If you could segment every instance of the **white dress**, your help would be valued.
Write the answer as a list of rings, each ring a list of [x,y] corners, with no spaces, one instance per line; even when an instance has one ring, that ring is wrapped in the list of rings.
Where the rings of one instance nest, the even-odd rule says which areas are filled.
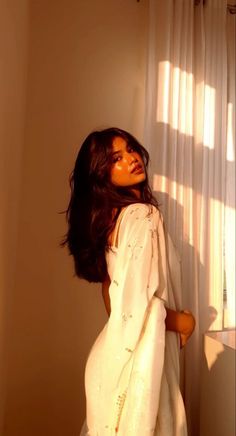
[[[152,436],[186,436],[187,432],[184,406],[179,387],[179,339],[177,333],[165,331],[166,307],[175,309],[180,307],[180,265],[170,238],[165,234],[162,216],[156,208],[136,202],[123,209],[119,227],[118,248],[113,247],[107,254],[108,271],[111,281],[109,292],[111,304],[111,314],[106,324],[94,343],[87,360],[85,374],[86,404],[86,420],[80,435],[99,436]]]

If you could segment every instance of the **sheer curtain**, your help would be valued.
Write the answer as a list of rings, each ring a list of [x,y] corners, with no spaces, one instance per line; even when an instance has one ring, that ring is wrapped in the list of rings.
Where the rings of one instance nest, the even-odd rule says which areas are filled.
[[[190,434],[198,436],[200,367],[202,335],[206,330],[221,330],[226,327],[235,327],[235,147],[235,16],[228,13],[226,0],[209,0],[194,2],[194,0],[168,0],[162,1],[150,0],[148,65],[147,72],[145,141],[152,160],[151,177],[169,231],[181,257],[182,265],[183,297],[183,306],[192,310],[196,317],[197,325],[196,330],[184,353],[183,361],[184,371],[183,393],[185,398]],[[228,306],[224,307],[223,291],[226,286]]]

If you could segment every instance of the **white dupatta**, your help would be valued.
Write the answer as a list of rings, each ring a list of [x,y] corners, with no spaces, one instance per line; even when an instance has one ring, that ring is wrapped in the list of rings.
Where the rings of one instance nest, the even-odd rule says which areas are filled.
[[[183,403],[179,388],[179,343],[177,334],[165,331],[166,306],[174,309],[180,305],[180,286],[179,263],[170,239],[165,236],[162,217],[157,209],[140,203],[127,206],[123,212],[119,230],[119,239],[109,291],[111,303],[111,315],[104,329],[104,343],[103,347],[99,399],[97,406],[97,421],[95,427],[93,421],[93,432],[86,432],[91,436],[152,436],[187,436],[186,423]],[[169,269],[173,269],[173,276],[169,274]]]

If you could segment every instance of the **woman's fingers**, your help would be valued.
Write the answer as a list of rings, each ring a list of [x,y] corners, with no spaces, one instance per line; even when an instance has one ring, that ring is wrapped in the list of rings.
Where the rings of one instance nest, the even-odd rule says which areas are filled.
[[[180,312],[182,313],[184,318],[183,323],[184,327],[182,332],[180,334],[180,347],[182,348],[186,343],[189,338],[192,334],[194,330],[196,322],[195,323],[195,319],[191,312],[188,310],[184,310]]]

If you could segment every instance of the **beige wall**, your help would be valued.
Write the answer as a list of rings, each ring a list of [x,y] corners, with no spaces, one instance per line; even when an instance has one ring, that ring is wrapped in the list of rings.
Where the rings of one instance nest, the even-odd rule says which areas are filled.
[[[98,287],[90,285],[73,277],[72,261],[64,250],[58,248],[59,241],[66,229],[64,216],[57,213],[66,207],[69,196],[68,179],[81,141],[92,129],[115,125],[130,131],[142,140],[143,124],[146,32],[148,0],[137,2],[133,0],[45,0],[37,1],[31,0],[29,71],[25,143],[22,170],[23,176],[19,225],[19,242],[17,256],[16,284],[11,294],[7,335],[9,360],[4,436],[74,436],[78,433],[85,413],[83,383],[84,365],[87,354],[106,317]],[[20,80],[18,70],[16,76]]]
[[[9,322],[12,315],[12,309],[15,280],[17,246],[19,217],[19,210],[21,179],[21,168],[24,139],[25,111],[27,67],[28,43],[28,0],[0,0],[0,210],[0,331],[0,435],[6,435],[3,430],[4,416],[7,412],[6,406],[7,368],[7,348],[9,344],[10,326]]]

